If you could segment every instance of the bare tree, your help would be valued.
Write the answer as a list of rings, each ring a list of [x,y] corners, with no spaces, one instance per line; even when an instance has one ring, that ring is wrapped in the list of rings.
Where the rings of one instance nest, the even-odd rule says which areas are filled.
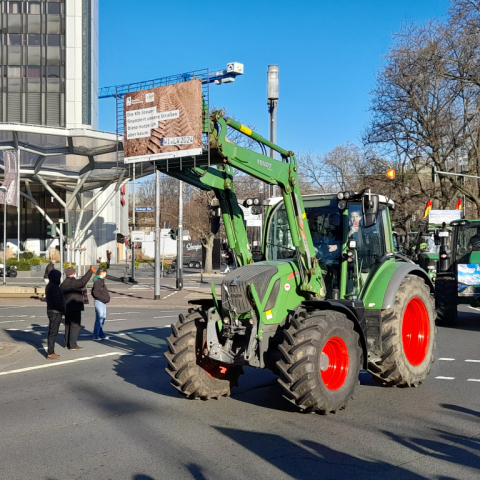
[[[477,215],[480,202],[478,181],[460,182],[457,176],[440,176],[438,188],[432,185],[430,175],[426,175],[432,166],[439,171],[455,173],[467,167],[471,174],[478,175],[480,171],[478,150],[480,129],[478,57],[480,41],[478,1],[452,0],[451,18],[445,23],[432,21],[424,25],[407,25],[394,38],[394,42],[378,75],[372,103],[372,120],[364,137],[366,144],[380,146],[384,156],[395,160],[401,167],[400,173],[412,172],[412,187],[424,198],[433,198],[441,208],[451,207],[459,194],[465,195],[476,207]]]

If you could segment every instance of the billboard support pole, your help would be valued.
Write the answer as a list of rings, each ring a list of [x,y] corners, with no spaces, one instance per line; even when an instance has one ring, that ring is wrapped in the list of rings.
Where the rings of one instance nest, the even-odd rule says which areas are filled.
[[[135,208],[136,204],[135,197],[136,194],[135,189],[136,165],[133,162],[133,174],[132,197],[132,224],[131,233],[135,228]],[[132,267],[131,282],[135,282],[135,242],[133,242],[133,236],[131,235],[131,252]]]
[[[179,192],[178,215],[178,226],[177,249],[177,284],[176,286],[178,290],[183,290],[183,182],[179,180]]]
[[[160,300],[160,269],[161,259],[160,244],[161,240],[160,235],[160,171],[156,169],[155,199],[155,265],[154,272],[155,276],[154,285],[154,300]]]

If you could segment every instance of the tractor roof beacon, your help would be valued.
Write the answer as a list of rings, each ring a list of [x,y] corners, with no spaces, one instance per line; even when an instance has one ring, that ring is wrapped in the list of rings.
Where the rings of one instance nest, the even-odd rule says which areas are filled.
[[[433,286],[425,271],[394,252],[392,232],[389,212],[394,206],[393,202],[368,190],[302,197],[298,180],[298,166],[293,152],[283,149],[218,111],[212,113],[204,128],[209,136],[210,153],[181,162],[182,168],[175,169],[164,160],[155,162],[160,171],[205,190],[212,190],[217,197],[229,244],[238,267],[225,276],[218,297],[212,285],[212,298],[195,302],[187,315],[180,315],[168,339],[167,368],[173,387],[188,398],[209,399],[229,395],[246,366],[270,369],[277,374],[285,396],[303,411],[327,413],[344,409],[358,383],[359,369],[367,369],[378,383],[387,386],[416,386],[424,382],[433,360],[435,321]],[[242,213],[235,195],[233,168],[279,188],[283,198],[264,200],[266,213],[261,260],[254,263],[248,242]],[[281,154],[281,161],[231,143],[226,137],[228,126]]]

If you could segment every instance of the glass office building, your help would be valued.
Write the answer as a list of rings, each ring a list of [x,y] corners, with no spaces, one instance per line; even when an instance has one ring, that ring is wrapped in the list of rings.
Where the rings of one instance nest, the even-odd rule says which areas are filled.
[[[98,115],[97,103],[98,87],[98,0],[43,0],[39,1],[0,1],[1,28],[1,44],[0,61],[2,70],[0,90],[0,123],[19,123],[71,128],[85,127],[96,128]]]

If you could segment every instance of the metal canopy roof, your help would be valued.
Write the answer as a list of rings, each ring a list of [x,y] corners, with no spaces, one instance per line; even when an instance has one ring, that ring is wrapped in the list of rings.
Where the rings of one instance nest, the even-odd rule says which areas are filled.
[[[101,187],[105,182],[111,182],[120,178],[130,177],[129,172],[132,167],[124,164],[123,145],[123,137],[117,134],[85,129],[70,129],[20,124],[0,124],[0,178],[3,170],[3,150],[20,149],[20,172],[21,178],[30,178],[35,179],[37,175],[45,178],[48,182],[75,183],[80,179],[84,179],[84,189]],[[148,163],[136,169],[136,177],[148,175],[154,171],[154,166]]]

